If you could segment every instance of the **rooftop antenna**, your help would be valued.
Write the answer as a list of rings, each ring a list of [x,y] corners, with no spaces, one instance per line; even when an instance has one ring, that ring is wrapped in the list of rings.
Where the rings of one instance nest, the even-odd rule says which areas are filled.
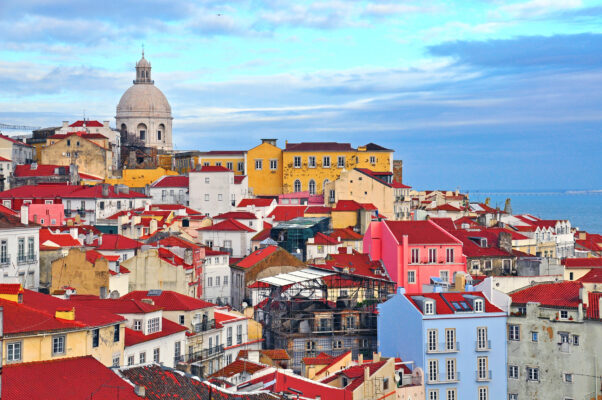
[[[141,46],[142,48],[142,58],[144,58],[144,44],[143,42]]]

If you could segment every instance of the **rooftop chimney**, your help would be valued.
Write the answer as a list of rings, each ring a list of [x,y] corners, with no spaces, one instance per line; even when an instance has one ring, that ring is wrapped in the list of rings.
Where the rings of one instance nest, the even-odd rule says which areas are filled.
[[[22,205],[20,214],[21,222],[24,225],[28,225],[29,221],[29,206],[27,205]]]
[[[145,387],[140,385],[135,385],[134,389],[134,393],[138,396],[143,398],[146,397],[145,394]]]
[[[69,125],[69,121],[62,121],[62,126],[63,128],[67,128]]]
[[[106,197],[105,198],[109,196],[109,185],[107,184],[102,184],[102,197]]]
[[[104,127],[109,128],[110,121],[106,120],[108,121],[103,121],[103,125]]]

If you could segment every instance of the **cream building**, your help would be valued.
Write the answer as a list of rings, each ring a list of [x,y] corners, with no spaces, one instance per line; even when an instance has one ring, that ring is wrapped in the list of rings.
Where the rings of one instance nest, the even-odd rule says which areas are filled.
[[[116,127],[123,133],[132,134],[144,142],[146,146],[164,150],[172,150],[172,117],[170,104],[164,94],[155,86],[151,76],[151,65],[144,57],[144,51],[142,57],[136,64],[136,78],[133,85],[122,95],[116,110]]]

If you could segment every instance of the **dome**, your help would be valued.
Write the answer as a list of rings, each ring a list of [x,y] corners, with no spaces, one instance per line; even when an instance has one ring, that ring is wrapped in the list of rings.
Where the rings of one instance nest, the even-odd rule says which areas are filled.
[[[151,66],[149,62],[144,58],[144,54],[141,59],[136,63],[136,67],[139,68],[150,68]]]
[[[143,115],[149,117],[160,117],[171,118],[171,108],[167,99],[163,93],[157,87],[152,84],[133,84],[122,96],[117,106],[117,117],[122,116],[132,116]]]

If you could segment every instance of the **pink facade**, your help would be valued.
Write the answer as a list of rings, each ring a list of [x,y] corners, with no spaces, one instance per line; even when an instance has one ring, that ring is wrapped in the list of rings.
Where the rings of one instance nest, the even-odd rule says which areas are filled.
[[[61,204],[28,204],[28,218],[30,222],[36,223],[42,226],[61,226],[65,224],[64,206]]]
[[[409,292],[421,292],[423,285],[430,283],[431,277],[436,277],[446,279],[451,283],[456,272],[466,272],[466,258],[462,252],[462,242],[457,239],[435,224],[430,221],[379,221],[371,223],[364,236],[364,251],[368,253],[373,260],[381,260],[393,280],[397,282],[397,286],[404,287]]]

